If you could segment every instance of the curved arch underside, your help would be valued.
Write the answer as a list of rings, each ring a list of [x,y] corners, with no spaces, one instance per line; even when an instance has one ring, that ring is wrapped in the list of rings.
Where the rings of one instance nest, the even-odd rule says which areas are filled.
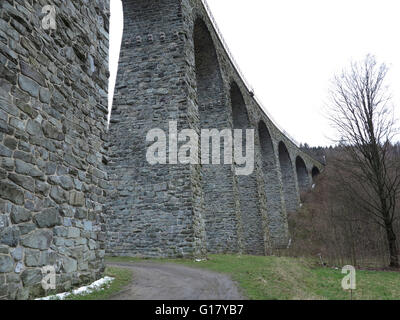
[[[279,160],[281,169],[283,188],[287,212],[292,212],[297,210],[299,205],[299,198],[296,186],[294,171],[294,169],[290,158],[289,153],[284,143],[280,141],[279,146]]]
[[[241,209],[241,217],[243,232],[244,247],[247,254],[264,254],[264,238],[261,213],[259,205],[256,173],[254,170],[251,175],[237,176],[240,205]],[[243,129],[242,136],[243,137],[245,136],[245,130],[251,128],[247,110],[244,100],[239,88],[236,83],[232,83],[230,93],[233,117],[233,123],[234,129]],[[242,152],[246,149],[246,140],[243,138]]]
[[[299,185],[300,192],[305,192],[309,189],[310,185],[310,181],[308,172],[304,161],[299,155],[296,159],[296,170],[298,182],[298,187]]]
[[[202,182],[204,197],[205,215],[204,213],[207,239],[207,249],[211,252],[237,252],[237,239],[236,204],[232,195],[233,189],[233,173],[230,165],[203,164],[202,169]],[[229,115],[227,101],[224,92],[224,87],[216,52],[211,36],[205,24],[202,20],[198,19],[195,23],[194,30],[194,41],[197,89],[197,99],[199,108],[200,122],[201,129],[216,129],[220,130],[231,127],[229,120]],[[223,148],[221,143],[221,163],[223,163]]]
[[[276,158],[271,137],[267,127],[264,122],[261,121],[258,128],[261,147],[262,163],[262,170],[264,175],[265,185],[265,190],[267,198],[267,209],[269,220],[269,227],[272,243],[276,246],[286,244],[284,239],[286,234],[285,227],[285,218],[286,214],[285,205],[283,201],[277,164],[276,162]]]

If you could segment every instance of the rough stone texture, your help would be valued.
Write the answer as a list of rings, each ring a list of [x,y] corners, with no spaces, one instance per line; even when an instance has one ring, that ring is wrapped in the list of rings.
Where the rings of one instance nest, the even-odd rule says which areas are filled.
[[[241,252],[257,254],[269,254],[274,247],[285,247],[289,241],[286,213],[298,207],[300,202],[299,189],[306,187],[305,173],[310,184],[312,167],[322,170],[322,165],[303,152],[282,132],[278,129],[265,113],[249,91],[226,51],[201,0],[123,0],[124,18],[124,29],[113,109],[111,115],[108,171],[113,190],[107,201],[107,252],[112,255],[171,257],[169,256],[190,256],[203,257],[207,252]],[[251,176],[235,176],[232,165],[150,165],[146,160],[146,149],[151,144],[145,141],[148,130],[159,128],[167,132],[169,121],[177,121],[178,129],[194,129],[200,135],[200,129],[251,128],[255,130],[255,170]],[[300,171],[295,167],[297,156],[305,163],[306,172]]]
[[[39,1],[17,0],[1,0],[0,5],[0,235],[0,298],[25,299],[45,294],[40,283],[43,277],[41,267],[51,265],[57,268],[57,291],[69,290],[71,286],[92,281],[100,277],[104,269],[104,228],[102,208],[108,186],[104,165],[105,154],[104,143],[107,118],[109,0],[79,0],[69,1],[53,0]],[[47,31],[42,28],[42,8],[46,5],[55,5],[57,30]]]

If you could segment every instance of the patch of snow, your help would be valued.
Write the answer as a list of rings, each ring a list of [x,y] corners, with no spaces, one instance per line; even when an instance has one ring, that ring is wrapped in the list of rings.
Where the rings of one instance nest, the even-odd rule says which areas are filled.
[[[206,259],[195,259],[195,262],[201,262],[206,261]]]
[[[110,283],[116,279],[111,277],[107,276],[103,278],[98,280],[87,286],[84,286],[74,290],[71,292],[66,292],[41,298],[35,299],[36,300],[63,300],[69,296],[72,295],[87,295],[92,293],[96,291],[104,290],[104,287],[110,284],[112,284]]]

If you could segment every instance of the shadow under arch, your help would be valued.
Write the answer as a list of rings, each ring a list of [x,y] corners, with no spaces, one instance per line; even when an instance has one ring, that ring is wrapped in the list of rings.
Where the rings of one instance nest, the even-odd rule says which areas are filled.
[[[212,253],[231,252],[238,252],[238,247],[237,228],[238,226],[233,185],[233,173],[231,164],[223,164],[223,143],[221,143],[221,164],[207,164],[202,164],[202,185],[205,211],[204,216],[208,251]],[[197,85],[197,99],[201,129],[216,129],[221,130],[231,127],[229,110],[216,51],[211,35],[205,23],[201,18],[197,18],[194,25],[193,35],[195,60],[195,69]],[[212,150],[210,138],[209,150]]]
[[[296,159],[296,170],[298,182],[299,190],[301,192],[305,192],[309,189],[311,185],[308,171],[305,163],[303,159],[299,156],[297,156]]]
[[[299,206],[299,197],[296,186],[294,171],[293,165],[287,148],[282,140],[279,144],[279,159],[282,177],[283,188],[286,207],[288,212],[292,212],[297,210]]]
[[[315,179],[320,175],[320,170],[316,167],[314,166],[312,169],[311,173],[312,175],[313,183],[315,183]]]
[[[263,223],[259,203],[257,183],[256,175],[256,171],[253,171],[253,173],[249,175],[245,175],[237,176],[239,196],[241,209],[241,217],[243,232],[243,237],[245,253],[250,254],[256,254],[260,255],[264,254],[264,240]],[[246,152],[246,129],[251,129],[251,126],[247,110],[243,96],[236,82],[231,82],[230,94],[233,118],[233,125],[234,129],[242,129],[242,153]]]
[[[267,211],[269,219],[269,227],[271,240],[274,247],[278,247],[286,245],[286,210],[282,195],[282,191],[280,187],[280,182],[278,169],[273,142],[268,129],[264,121],[260,121],[258,125],[258,131],[261,149],[262,163],[262,171],[264,176],[266,197],[267,197]]]

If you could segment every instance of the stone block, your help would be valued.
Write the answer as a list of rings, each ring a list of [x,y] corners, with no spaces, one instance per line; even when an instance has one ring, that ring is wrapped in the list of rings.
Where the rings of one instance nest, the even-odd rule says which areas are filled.
[[[61,224],[61,218],[59,214],[59,210],[56,208],[49,208],[51,209],[46,209],[39,213],[34,215],[33,220],[39,228],[50,228]]]
[[[0,273],[5,273],[13,271],[14,263],[13,259],[10,256],[6,255],[0,254]]]
[[[35,230],[35,231],[27,235],[21,237],[21,244],[26,247],[36,249],[44,250],[49,248],[53,238],[53,232],[48,230]]]
[[[42,274],[41,269],[25,269],[21,274],[21,279],[24,285],[27,286],[32,286],[36,284],[40,284],[43,278]]]

